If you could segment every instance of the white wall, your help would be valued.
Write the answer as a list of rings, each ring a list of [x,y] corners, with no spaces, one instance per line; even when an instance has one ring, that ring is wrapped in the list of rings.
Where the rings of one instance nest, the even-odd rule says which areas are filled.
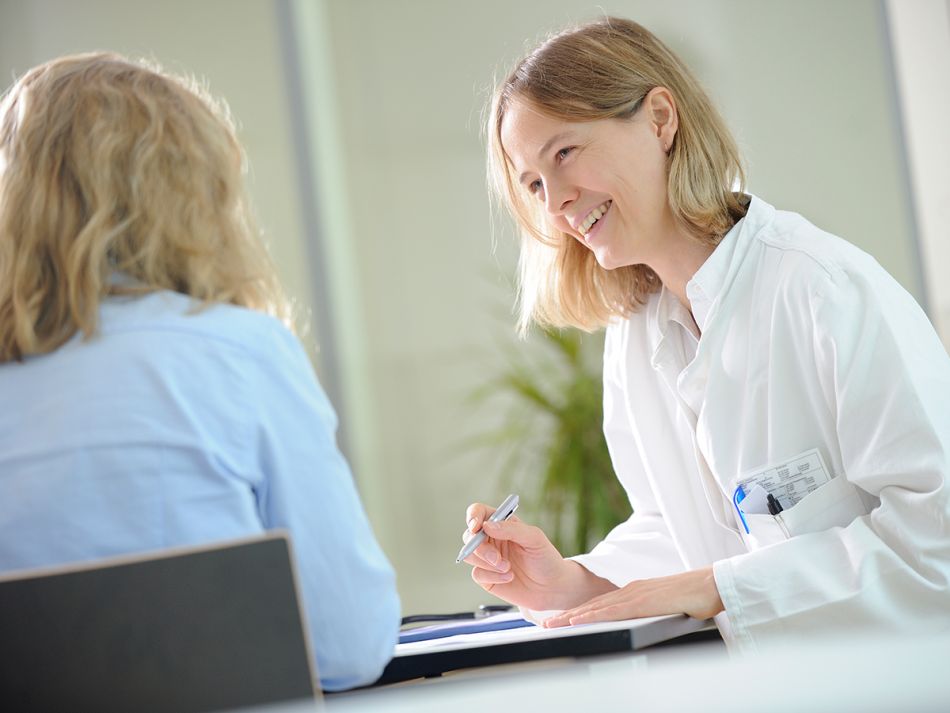
[[[950,349],[950,281],[946,278],[950,265],[950,242],[946,239],[950,218],[950,141],[947,137],[947,120],[950,115],[950,0],[887,0],[887,13],[900,101],[901,114],[911,180],[914,211],[931,315],[942,336],[944,344]]]

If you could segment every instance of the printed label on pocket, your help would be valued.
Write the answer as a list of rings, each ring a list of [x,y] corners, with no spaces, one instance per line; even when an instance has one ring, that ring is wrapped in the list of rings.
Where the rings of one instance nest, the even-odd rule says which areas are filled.
[[[805,452],[785,462],[767,467],[742,477],[737,483],[745,493],[751,492],[754,486],[758,486],[775,498],[784,509],[791,508],[806,496],[832,479],[817,448]]]

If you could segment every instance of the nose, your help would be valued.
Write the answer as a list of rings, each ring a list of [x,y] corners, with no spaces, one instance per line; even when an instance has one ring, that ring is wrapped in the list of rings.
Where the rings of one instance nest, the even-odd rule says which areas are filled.
[[[577,197],[577,190],[567,182],[556,180],[549,180],[544,183],[545,191],[545,208],[548,213],[553,216],[558,216],[563,215],[566,210]]]

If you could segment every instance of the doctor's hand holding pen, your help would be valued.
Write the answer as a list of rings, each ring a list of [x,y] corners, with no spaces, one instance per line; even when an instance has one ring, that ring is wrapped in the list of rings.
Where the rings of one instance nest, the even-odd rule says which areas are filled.
[[[467,527],[461,538],[466,544],[481,531],[486,537],[463,561],[472,566],[472,579],[488,592],[512,604],[535,610],[564,610],[544,621],[544,625],[549,627],[679,613],[684,613],[698,619],[706,619],[722,611],[723,605],[710,567],[668,576],[634,581],[621,588],[594,574],[577,562],[563,557],[540,528],[525,523],[513,516],[500,521],[489,520],[495,509],[480,503],[469,505],[466,514]]]

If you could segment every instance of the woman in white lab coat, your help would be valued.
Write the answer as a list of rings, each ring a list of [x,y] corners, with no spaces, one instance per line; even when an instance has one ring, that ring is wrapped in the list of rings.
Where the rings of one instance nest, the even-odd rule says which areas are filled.
[[[482,528],[489,537],[468,559],[474,580],[488,591],[527,610],[562,610],[545,621],[550,626],[681,612],[715,618],[726,640],[741,649],[862,626],[880,631],[917,632],[950,629],[950,358],[918,305],[873,259],[843,240],[745,193],[739,155],[729,131],[688,69],[648,31],[633,22],[609,18],[552,37],[522,61],[496,91],[489,120],[491,177],[522,228],[521,327],[534,323],[606,330],[604,361],[605,433],[617,475],[630,498],[634,514],[587,554],[565,560],[539,529],[517,520],[489,523],[490,506],[470,506],[464,540]]]

